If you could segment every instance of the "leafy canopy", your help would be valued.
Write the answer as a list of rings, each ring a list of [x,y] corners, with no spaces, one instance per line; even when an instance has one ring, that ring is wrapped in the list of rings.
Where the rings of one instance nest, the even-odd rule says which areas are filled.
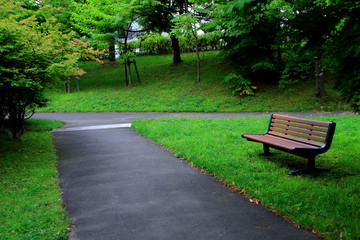
[[[15,139],[19,138],[23,131],[23,121],[27,112],[33,111],[35,107],[44,105],[46,101],[43,95],[44,88],[50,86],[56,81],[63,81],[82,73],[77,63],[80,58],[90,54],[89,49],[83,46],[81,41],[74,39],[76,33],[62,33],[61,27],[56,18],[50,14],[49,6],[29,1],[20,2],[15,0],[0,0],[0,110],[1,108],[0,117],[1,122],[7,115],[9,118],[9,125]]]

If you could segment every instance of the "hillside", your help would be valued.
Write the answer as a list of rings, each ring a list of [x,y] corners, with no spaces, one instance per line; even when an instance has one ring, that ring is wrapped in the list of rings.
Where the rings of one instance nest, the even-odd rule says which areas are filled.
[[[130,111],[203,112],[227,112],[250,111],[301,111],[320,110],[324,111],[345,110],[349,109],[347,105],[339,99],[339,94],[334,90],[331,81],[326,82],[327,96],[320,100],[313,97],[314,84],[311,80],[299,83],[286,89],[281,89],[274,83],[268,83],[265,78],[260,82],[254,83],[258,89],[255,96],[246,97],[234,96],[223,81],[226,74],[237,71],[216,52],[201,53],[202,58],[201,83],[195,83],[196,77],[196,65],[195,54],[182,54],[183,63],[176,65],[172,65],[172,55],[156,56],[145,56],[136,58],[142,84],[138,84],[135,72],[132,73],[135,86],[131,88],[125,85],[124,66],[121,59],[114,63],[107,63],[100,65],[95,62],[83,62],[83,68],[88,72],[79,80],[80,92],[76,90],[75,80],[72,83],[72,93],[68,94],[64,93],[63,86],[59,85],[47,93],[50,100],[48,107],[40,109],[37,111],[60,112],[93,112]]]

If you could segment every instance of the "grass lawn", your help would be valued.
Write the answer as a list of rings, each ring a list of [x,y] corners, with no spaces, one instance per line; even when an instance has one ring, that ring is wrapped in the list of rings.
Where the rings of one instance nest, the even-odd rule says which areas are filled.
[[[333,90],[333,84],[329,79],[326,84],[327,94],[321,101],[313,97],[314,85],[313,80],[302,82],[286,89],[279,89],[275,83],[269,83],[266,78],[257,83],[258,91],[255,97],[240,97],[232,96],[231,92],[223,82],[224,78],[228,73],[237,71],[220,56],[218,52],[207,52],[201,53],[203,58],[201,73],[202,79],[200,83],[195,83],[196,77],[196,63],[195,54],[182,54],[183,63],[176,65],[172,65],[172,55],[136,57],[136,59],[141,78],[142,85],[137,84],[135,72],[132,74],[135,87],[131,88],[125,86],[124,69],[121,59],[116,63],[107,63],[101,66],[95,62],[89,62],[83,63],[83,67],[88,73],[79,80],[81,92],[77,92],[74,81],[72,87],[73,93],[69,94],[64,93],[63,86],[59,85],[47,94],[51,101],[48,107],[39,109],[39,111],[57,112],[132,111],[155,111],[178,112],[190,111],[201,112],[226,112],[249,111],[297,111],[320,110],[328,111],[339,110],[349,110],[348,106],[339,100],[339,94]]]
[[[196,167],[222,181],[228,186],[249,196],[252,202],[260,202],[271,210],[284,216],[302,227],[312,231],[320,236],[330,239],[357,239],[360,235],[360,210],[359,206],[360,194],[360,134],[360,116],[343,116],[339,117],[313,118],[320,120],[337,122],[337,127],[332,146],[328,152],[317,157],[316,162],[318,167],[330,168],[331,172],[312,175],[294,176],[287,176],[288,171],[304,168],[307,163],[305,159],[284,153],[268,157],[262,157],[255,154],[262,152],[262,144],[247,141],[241,137],[241,133],[261,133],[266,131],[269,118],[219,119],[215,120],[205,119],[173,119],[139,120],[133,124],[133,128],[145,136],[158,142],[166,148],[171,150],[180,158],[184,158]]]
[[[27,131],[22,137],[21,141],[12,140],[10,137],[0,135],[0,200],[1,204],[0,209],[0,239],[24,239],[28,240],[32,239],[36,240],[67,239],[68,235],[68,228],[70,223],[66,211],[62,208],[61,195],[61,191],[58,185],[59,181],[57,176],[56,165],[57,160],[51,137],[49,130],[62,126],[62,122],[53,122],[42,120],[27,120]]]
[[[303,167],[305,161],[292,155],[284,154],[264,159],[253,154],[261,152],[261,144],[250,143],[240,137],[241,133],[264,132],[267,124],[267,118],[230,119],[224,120],[190,119],[166,119],[145,121],[139,120],[134,124],[134,128],[146,136],[155,140],[210,174],[215,176],[228,185],[260,201],[274,211],[281,213],[307,229],[314,229],[319,235],[334,239],[353,239],[360,234],[360,214],[358,209],[360,172],[359,151],[359,117],[334,117],[326,120],[334,120],[338,125],[332,149],[316,159],[319,166],[333,168],[332,172],[314,176],[287,177],[286,172]],[[65,94],[61,85],[47,92],[50,101],[48,106],[37,111],[61,112],[159,111],[174,112],[190,111],[209,112],[268,111],[350,110],[348,105],[339,100],[339,94],[332,89],[333,82],[327,81],[327,95],[321,101],[313,97],[314,82],[306,81],[285,89],[279,89],[275,84],[264,81],[256,83],[259,89],[255,97],[233,97],[222,80],[229,73],[237,71],[216,52],[202,53],[202,82],[196,83],[195,54],[183,54],[182,58],[184,62],[178,65],[172,65],[172,56],[148,56],[135,58],[141,77],[142,85],[136,84],[136,78],[132,79],[137,86],[130,88],[125,86],[123,66],[122,62],[99,65],[94,62],[83,63],[83,67],[88,73],[79,79],[81,92],[76,91],[74,84],[72,94]],[[16,141],[0,136],[0,201],[2,205],[0,209],[0,239],[67,239],[70,220],[61,205],[61,197],[56,170],[56,155],[53,148],[52,139],[48,131],[61,125],[61,123],[41,120],[31,120],[21,141]]]

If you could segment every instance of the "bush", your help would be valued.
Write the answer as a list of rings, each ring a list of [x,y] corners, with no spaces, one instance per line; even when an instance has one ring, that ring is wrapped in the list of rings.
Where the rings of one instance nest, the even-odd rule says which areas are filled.
[[[162,35],[158,33],[153,34],[143,35],[142,39],[141,39],[139,44],[138,44],[140,48],[140,52],[144,54],[148,54],[153,55],[170,53],[172,51],[170,38]]]
[[[257,88],[256,86],[252,86],[250,80],[246,78],[241,75],[233,74],[235,73],[230,73],[225,77],[224,82],[228,84],[229,85],[229,89],[232,90],[232,94],[234,95],[247,96],[251,96],[255,95],[255,91]]]
[[[33,111],[36,107],[43,106],[46,102],[43,93],[44,88],[52,84],[57,80],[62,80],[67,79],[71,76],[77,75],[78,68],[77,61],[81,56],[80,49],[86,50],[87,46],[73,40],[74,34],[65,34],[60,31],[60,27],[56,22],[56,18],[50,17],[43,21],[39,21],[39,15],[45,19],[47,11],[46,7],[33,3],[32,9],[23,8],[16,0],[9,0],[5,8],[0,8],[0,117],[0,121],[3,121],[7,115],[9,119],[9,126],[14,138],[20,138],[23,132],[23,124],[25,116],[28,111]]]
[[[309,59],[305,59],[300,57],[301,56],[295,56],[291,57],[291,61],[289,58],[286,62],[284,69],[282,70],[281,77],[279,83],[279,87],[282,88],[286,88],[287,86],[295,84],[302,80],[306,79],[309,75],[311,71],[313,66],[313,62]]]
[[[167,54],[172,53],[173,50],[171,44],[171,40],[169,36],[164,36],[158,33],[151,33],[149,34],[144,34],[139,36],[137,41],[132,41],[128,43],[128,50],[134,52],[138,50],[140,54],[149,55]],[[221,41],[217,36],[213,36],[209,34],[198,35],[199,39],[199,48],[201,51],[216,50],[221,49]],[[181,52],[195,52],[195,40],[191,37],[179,37],[179,43]]]
[[[0,88],[1,97],[0,97],[2,113],[3,115],[1,120],[3,125],[5,124],[5,116],[7,115],[9,120],[7,126],[12,134],[14,139],[19,139],[24,132],[24,120],[28,113],[33,113],[37,107],[45,107],[47,100],[43,95],[43,91],[39,89],[34,88],[22,87],[13,87],[9,86]]]

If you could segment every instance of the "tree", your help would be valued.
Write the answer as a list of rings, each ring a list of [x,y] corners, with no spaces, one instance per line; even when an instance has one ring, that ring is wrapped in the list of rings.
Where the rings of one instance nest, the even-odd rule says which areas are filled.
[[[291,30],[292,39],[302,44],[295,47],[298,49],[299,56],[305,60],[313,63],[315,70],[315,97],[322,98],[325,94],[325,87],[322,75],[322,68],[325,67],[323,60],[325,58],[326,44],[330,37],[337,18],[332,12],[332,9],[328,7],[324,1],[308,1],[300,0],[294,1],[293,8],[293,13],[294,17],[288,23],[289,27]]]
[[[72,19],[76,28],[89,41],[98,49],[109,49],[109,61],[116,61],[116,51],[115,46],[121,38],[125,38],[125,53],[128,34],[135,19],[135,12],[130,0],[114,1],[116,0],[87,0],[83,2],[74,1],[75,10],[72,14]]]
[[[60,23],[60,30],[65,33],[69,33],[77,30],[71,20],[73,12],[76,10],[74,5],[74,1],[72,0],[46,0],[47,8],[47,13],[57,19],[56,22]]]
[[[186,0],[160,0],[158,1],[152,0],[148,1],[137,1],[138,7],[137,11],[139,15],[139,23],[148,31],[172,33],[171,32],[174,26],[172,19],[177,15],[182,15],[185,11],[185,4]],[[171,41],[173,50],[173,63],[180,63],[181,61],[180,49],[179,40],[174,34],[170,34]]]
[[[43,6],[36,3],[26,2],[21,6],[16,0],[2,1],[0,12],[0,102],[2,118],[6,115],[9,119],[9,127],[15,139],[19,139],[23,132],[23,125],[24,119],[28,112],[33,112],[36,107],[43,106],[46,102],[43,92],[44,88],[52,84],[55,79],[62,79],[70,75],[75,75],[78,70],[77,61],[81,56],[78,50],[78,44],[72,40],[74,36],[74,33],[65,34],[60,31],[61,27],[57,22],[55,18],[48,15],[47,6]]]
[[[198,31],[200,28],[201,22],[199,17],[194,14],[194,11],[189,11],[189,6],[187,0],[185,0],[185,7],[184,9],[185,13],[177,16],[171,21],[175,24],[171,33],[176,36],[183,36],[183,35],[188,38],[192,37],[195,41],[195,48],[197,59],[197,78],[196,82],[200,82],[200,65],[199,44]]]
[[[217,10],[214,14],[213,24],[212,22],[213,29],[220,32],[226,44],[225,51],[238,67],[241,74],[245,77],[254,80],[260,80],[264,79],[269,81],[278,79],[280,70],[282,66],[282,57],[280,41],[283,29],[281,26],[288,16],[288,3],[285,1],[274,1],[262,0],[258,1],[244,0],[238,1],[231,1],[225,4],[217,4]]]
[[[315,97],[322,97],[325,92],[323,79],[321,75],[322,68],[335,73],[337,81],[337,88],[341,91],[343,96],[352,106],[355,111],[360,112],[360,73],[359,69],[360,61],[360,47],[359,21],[360,11],[360,2],[347,0],[346,1],[330,0],[314,1],[304,0],[292,1],[293,16],[287,23],[290,33],[291,38],[300,44],[292,44],[292,49],[296,49],[299,57],[303,59],[303,63],[310,62],[314,63],[316,72],[315,77]],[[293,64],[294,61],[288,61],[288,64]]]
[[[360,113],[360,35],[360,1],[342,0],[328,0],[327,3],[337,18],[337,23],[336,21],[331,33],[333,34],[327,45],[327,62],[334,70],[336,74],[337,84],[337,88],[341,91],[343,98],[349,102],[355,112]]]
[[[351,103],[355,111],[359,112],[360,104],[359,50],[360,43],[359,28],[360,3],[356,1],[324,0],[315,1],[307,0],[263,0],[257,1],[243,0],[215,3],[217,10],[213,19],[212,28],[223,34],[223,38],[226,43],[226,53],[238,64],[240,73],[246,77],[255,80],[272,78],[276,80],[281,79],[280,85],[297,82],[304,76],[311,72],[315,82],[315,97],[322,97],[325,93],[322,70],[332,71],[336,73],[337,85],[345,99]],[[312,73],[315,69],[316,74]]]

